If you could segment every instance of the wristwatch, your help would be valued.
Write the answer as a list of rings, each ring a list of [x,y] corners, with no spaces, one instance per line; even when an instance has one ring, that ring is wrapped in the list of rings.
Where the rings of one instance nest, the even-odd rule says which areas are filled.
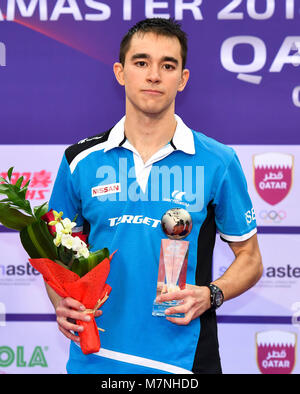
[[[211,295],[211,307],[212,309],[216,309],[220,307],[223,303],[224,299],[224,296],[222,290],[217,286],[213,284],[211,284],[207,287],[209,287]]]

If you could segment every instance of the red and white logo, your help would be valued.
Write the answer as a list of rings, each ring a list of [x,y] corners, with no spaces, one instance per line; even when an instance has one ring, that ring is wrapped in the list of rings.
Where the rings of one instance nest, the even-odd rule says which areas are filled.
[[[282,331],[273,331],[260,332],[256,334],[256,351],[258,367],[262,374],[290,374],[295,366],[296,354],[296,347],[297,337],[295,333]]]
[[[282,153],[266,153],[262,154],[254,155],[254,182],[256,190],[262,199],[271,205],[275,205],[282,201],[288,194],[292,187],[294,159],[293,155]]]
[[[11,183],[15,184],[19,177],[23,177],[23,181],[20,187],[24,187],[27,182],[30,181],[26,194],[25,198],[32,201],[37,200],[41,202],[49,200],[50,193],[52,186],[52,175],[51,171],[48,171],[44,169],[39,171],[14,171],[11,176]],[[7,172],[0,172],[0,176],[7,180]]]
[[[92,197],[95,197],[109,194],[120,193],[121,191],[121,187],[120,183],[114,183],[112,184],[102,185],[94,187],[91,189],[92,195]]]

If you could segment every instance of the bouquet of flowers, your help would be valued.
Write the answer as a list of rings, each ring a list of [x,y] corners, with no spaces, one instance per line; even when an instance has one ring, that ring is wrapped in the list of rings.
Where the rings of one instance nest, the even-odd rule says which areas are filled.
[[[48,211],[48,202],[32,209],[30,203],[26,198],[26,194],[30,181],[23,185],[23,177],[18,178],[14,184],[11,181],[13,166],[7,172],[7,180],[0,176],[0,194],[5,195],[4,199],[0,200],[0,221],[5,227],[19,231],[21,243],[28,254],[30,264],[43,275],[45,282],[50,286],[62,297],[71,297],[81,302],[87,309],[83,312],[90,314],[91,318],[89,322],[77,321],[77,324],[84,326],[84,330],[79,333],[82,352],[86,354],[98,352],[101,347],[99,333],[94,317],[95,312],[107,299],[112,287],[105,283],[110,270],[110,263],[113,253],[110,257],[107,247],[95,252],[90,252],[87,242],[87,236],[80,232],[72,232],[76,226],[75,217],[72,221],[68,218],[63,219],[63,213],[52,210]]]

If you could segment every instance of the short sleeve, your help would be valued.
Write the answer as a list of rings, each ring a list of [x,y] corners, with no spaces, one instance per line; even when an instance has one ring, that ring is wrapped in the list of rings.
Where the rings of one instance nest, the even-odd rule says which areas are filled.
[[[253,236],[257,231],[255,215],[254,209],[249,195],[245,176],[238,158],[234,151],[233,156],[218,186],[213,203],[215,207],[215,217],[217,228],[223,240],[229,242],[237,242],[246,240]]]
[[[70,171],[70,168],[65,155],[64,155],[61,162],[56,178],[54,185],[49,203],[49,207],[59,212],[62,211],[63,213],[63,218],[68,218],[72,221],[78,214],[76,221],[78,227],[82,226],[84,221],[82,217],[81,210],[81,201],[79,195],[79,190],[76,189],[73,183],[72,175]]]

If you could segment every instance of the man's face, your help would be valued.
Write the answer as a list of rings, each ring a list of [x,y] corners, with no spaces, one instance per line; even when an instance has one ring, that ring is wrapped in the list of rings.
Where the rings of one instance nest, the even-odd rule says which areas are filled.
[[[150,115],[160,114],[171,108],[174,110],[174,103],[177,92],[183,90],[187,82],[189,74],[188,70],[182,70],[182,63],[180,41],[175,37],[168,37],[159,35],[152,33],[136,34],[132,37],[129,49],[126,55],[124,67],[119,63],[115,63],[114,68],[115,74],[117,79],[121,85],[125,86],[127,110],[134,109]]]

